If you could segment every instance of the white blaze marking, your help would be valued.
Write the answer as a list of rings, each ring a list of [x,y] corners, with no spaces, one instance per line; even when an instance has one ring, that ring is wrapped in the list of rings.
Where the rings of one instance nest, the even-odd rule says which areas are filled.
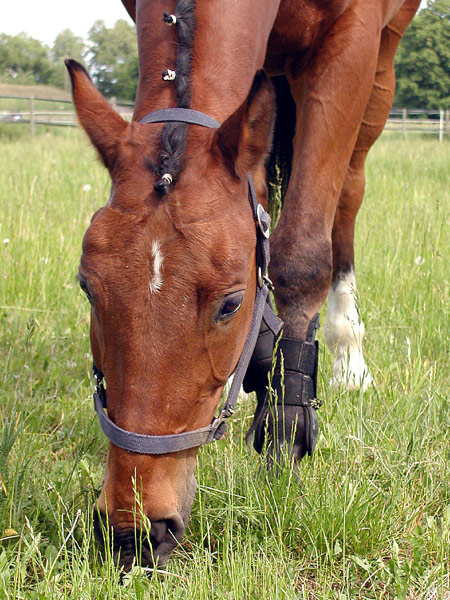
[[[159,240],[154,240],[152,244],[153,270],[153,276],[149,284],[150,291],[155,293],[159,291],[163,285],[163,281],[161,273],[162,266],[164,258],[161,251],[160,244]]]
[[[342,384],[349,389],[367,389],[373,382],[362,353],[362,343],[365,330],[363,322],[359,318],[356,300],[356,287],[355,276],[353,271],[345,274],[341,274],[330,290],[328,297],[328,306],[325,330],[325,338],[328,346],[335,355],[333,383],[337,385]]]

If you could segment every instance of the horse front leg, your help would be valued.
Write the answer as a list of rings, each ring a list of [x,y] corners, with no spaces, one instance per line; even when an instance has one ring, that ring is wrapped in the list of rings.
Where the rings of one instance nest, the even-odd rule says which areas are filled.
[[[393,101],[395,88],[394,57],[403,33],[413,17],[419,5],[419,0],[407,0],[396,15],[383,29],[374,84],[365,112],[356,143],[338,202],[332,232],[333,260],[333,272],[332,283],[328,298],[328,306],[325,336],[327,343],[335,357],[333,383],[349,389],[365,389],[373,382],[364,358],[362,348],[364,333],[364,326],[357,307],[353,241],[356,216],[363,199],[365,184],[364,168],[367,155],[373,144],[382,132]]]
[[[314,401],[315,395],[318,352],[314,340],[316,316],[326,298],[332,279],[332,230],[337,203],[364,113],[374,81],[381,33],[381,16],[373,13],[374,7],[365,5],[346,12],[335,24],[306,67],[301,56],[287,59],[287,75],[297,108],[297,119],[292,172],[279,223],[272,236],[272,254],[270,273],[275,286],[275,296],[279,314],[285,323],[272,385],[277,405],[270,408],[268,393],[259,398],[258,409],[251,430],[254,435],[254,446],[259,451],[267,444],[271,460],[278,458],[283,445],[287,445],[290,453],[297,460],[313,452],[318,434],[318,426]]]

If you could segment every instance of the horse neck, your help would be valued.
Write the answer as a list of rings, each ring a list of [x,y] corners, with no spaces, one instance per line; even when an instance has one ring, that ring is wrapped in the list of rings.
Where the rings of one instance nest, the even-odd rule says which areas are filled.
[[[196,0],[195,5],[196,26],[192,59],[191,86],[192,93],[191,108],[208,114],[222,122],[243,102],[250,88],[255,72],[263,66],[267,42],[278,8],[279,0],[201,0]],[[177,46],[177,26],[167,26],[162,21],[163,12],[176,12],[176,0],[154,0],[150,2],[138,2],[136,19],[138,39],[140,78],[136,99],[135,118],[139,119],[152,110],[176,106],[175,83],[161,80],[164,69],[174,69]]]

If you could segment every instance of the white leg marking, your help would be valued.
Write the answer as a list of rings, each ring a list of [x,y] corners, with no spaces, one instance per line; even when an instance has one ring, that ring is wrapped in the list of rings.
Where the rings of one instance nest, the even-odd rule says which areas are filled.
[[[158,292],[161,288],[163,284],[162,273],[161,275],[162,266],[164,258],[161,251],[160,244],[159,240],[154,240],[152,244],[153,270],[153,275],[150,281],[149,286],[151,292],[154,293]]]
[[[356,287],[355,276],[353,271],[345,274],[341,274],[330,290],[328,297],[328,306],[325,330],[325,339],[331,351],[335,354],[333,384],[337,386],[342,384],[348,389],[352,390],[362,388],[364,392],[373,382],[362,353],[362,343],[365,330],[363,322],[359,318],[356,300]]]

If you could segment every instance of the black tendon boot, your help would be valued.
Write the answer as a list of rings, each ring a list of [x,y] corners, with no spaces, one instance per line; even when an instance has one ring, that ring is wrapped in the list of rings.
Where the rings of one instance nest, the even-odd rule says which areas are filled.
[[[256,426],[259,421],[260,414],[265,405],[265,399],[267,394],[268,382],[268,377],[272,367],[275,338],[274,333],[269,329],[264,320],[262,320],[258,337],[246,374],[243,381],[243,389],[247,394],[255,390],[257,397],[257,406],[252,424],[246,435],[246,442],[249,447],[254,437]]]
[[[319,324],[319,314],[311,320],[305,340],[283,337],[278,344],[276,356],[276,363],[271,382],[271,394],[268,390],[268,376],[272,368],[272,360],[275,338],[269,329],[262,325],[255,349],[244,382],[245,392],[256,391],[258,402],[253,422],[247,436],[248,443],[253,435],[253,446],[259,454],[263,449],[267,433],[267,448],[272,458],[279,459],[281,446],[284,441],[288,443],[291,454],[298,461],[307,453],[312,456],[318,436],[318,423],[316,411],[319,405],[317,398],[318,343],[315,339],[315,332]]]

